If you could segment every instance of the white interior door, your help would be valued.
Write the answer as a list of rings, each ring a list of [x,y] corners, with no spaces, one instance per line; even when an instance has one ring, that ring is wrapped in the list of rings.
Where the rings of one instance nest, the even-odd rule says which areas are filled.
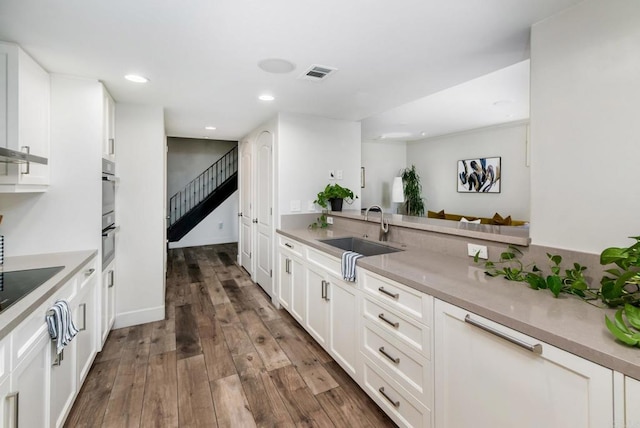
[[[252,147],[250,142],[244,140],[241,145],[239,184],[240,186],[240,246],[239,250],[240,264],[253,276],[254,270],[252,264],[252,251],[253,239],[252,235],[253,231],[252,224],[252,192],[253,188],[252,183]]]
[[[265,131],[259,135],[256,144],[256,170],[257,174],[256,187],[256,217],[253,219],[257,226],[255,249],[256,271],[256,282],[271,296],[273,296],[272,283],[272,226],[273,222],[272,217],[272,155],[273,137],[272,133]]]

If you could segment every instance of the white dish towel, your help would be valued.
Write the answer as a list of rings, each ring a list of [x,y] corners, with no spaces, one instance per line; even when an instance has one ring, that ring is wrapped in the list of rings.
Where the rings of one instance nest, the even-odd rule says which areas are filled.
[[[356,252],[351,251],[347,251],[342,254],[341,269],[344,280],[352,282],[356,282],[356,260],[364,256]]]
[[[79,331],[75,326],[73,322],[68,302],[64,300],[57,300],[47,313],[46,318],[49,334],[52,340],[56,340],[56,353],[60,354],[66,345],[76,336]]]

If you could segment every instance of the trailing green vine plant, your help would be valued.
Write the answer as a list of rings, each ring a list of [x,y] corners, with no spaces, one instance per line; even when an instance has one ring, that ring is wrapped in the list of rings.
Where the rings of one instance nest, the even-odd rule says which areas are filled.
[[[315,222],[310,224],[308,227],[310,229],[315,230],[319,228],[323,229],[328,227],[327,216],[324,212],[316,220]]]
[[[615,307],[626,304],[631,304],[635,306],[640,306],[640,237],[630,237],[636,240],[636,243],[626,248],[612,247],[606,249],[601,253],[600,262],[603,265],[613,264],[617,266],[606,270],[607,275],[602,277],[600,292],[604,303],[611,307]]]
[[[610,331],[617,339],[626,344],[632,346],[640,346],[640,309],[628,303],[624,305],[625,306],[617,311],[612,322],[605,314],[605,322],[607,327]],[[627,322],[624,321],[623,314],[626,318]]]

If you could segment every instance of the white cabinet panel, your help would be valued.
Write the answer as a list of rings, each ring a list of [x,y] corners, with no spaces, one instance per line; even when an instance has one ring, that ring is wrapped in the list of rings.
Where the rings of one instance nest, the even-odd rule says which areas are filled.
[[[322,269],[309,265],[306,270],[306,322],[305,326],[308,332],[326,349],[328,345],[329,325],[329,311],[328,282]]]
[[[57,427],[62,426],[65,418],[72,405],[77,392],[76,388],[77,384],[76,360],[77,340],[77,335],[64,349],[60,355],[56,357],[56,351],[55,342],[51,341],[50,396],[50,417],[51,425]],[[77,327],[77,317],[73,316],[74,323]]]
[[[102,87],[103,97],[103,134],[102,157],[111,161],[115,161],[115,102],[104,86]]]
[[[50,146],[49,138],[50,130],[50,79],[48,73],[21,49],[16,44],[0,43],[0,115],[0,145],[18,151],[25,151],[38,156],[49,158]],[[45,191],[49,182],[49,166],[32,162],[20,165],[0,163],[0,192],[14,192]]]
[[[291,291],[291,300],[290,313],[298,322],[304,325],[306,321],[306,276],[307,274],[304,263],[298,258],[293,258],[290,264],[290,268],[292,272]]]
[[[352,376],[356,376],[356,361],[358,349],[358,322],[359,316],[355,284],[350,285],[333,277],[329,277],[328,293],[329,297],[330,317],[330,331],[329,335],[330,341],[330,353],[337,362]]]
[[[115,277],[115,261],[113,261],[102,271],[101,294],[101,303],[100,340],[100,349],[101,349],[115,321],[115,294],[116,290]]]
[[[49,425],[48,403],[50,379],[50,339],[46,328],[42,328],[29,342],[31,345],[15,368],[11,372],[11,394],[16,394],[12,400],[18,414],[18,427],[44,427]]]
[[[293,279],[292,272],[292,268],[293,256],[288,252],[286,252],[281,249],[278,256],[278,298],[281,306],[290,311],[292,292],[292,283]]]
[[[625,426],[628,428],[640,427],[640,381],[629,377],[625,377]]]
[[[584,427],[597,428],[611,426],[613,422],[613,374],[610,370],[495,323],[443,302],[436,300],[435,335],[435,421],[438,428],[464,428],[472,426],[477,428],[514,427]],[[540,355],[513,343],[503,335],[518,339],[529,346],[540,345],[542,350]],[[465,321],[468,315],[472,320],[498,333],[488,332]]]
[[[98,336],[100,332],[100,327],[97,306],[98,278],[97,272],[92,274],[92,279],[84,286],[74,302],[74,318],[76,326],[80,331],[74,340],[77,344],[77,368],[76,375],[80,386],[90,370],[92,363],[97,352],[98,340]]]

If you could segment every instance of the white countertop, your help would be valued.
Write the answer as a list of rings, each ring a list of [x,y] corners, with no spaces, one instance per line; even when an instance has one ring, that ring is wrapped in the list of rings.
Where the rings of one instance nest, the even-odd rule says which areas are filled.
[[[25,296],[0,314],[0,340],[8,334],[23,320],[43,303],[78,272],[80,268],[93,257],[97,255],[97,250],[86,250],[82,251],[9,257],[4,259],[3,272],[59,266],[65,266],[62,270],[40,286]]]
[[[487,318],[574,354],[640,380],[640,348],[633,348],[617,342],[607,329],[604,322],[605,313],[612,319],[615,310],[595,307],[573,296],[563,295],[556,299],[546,290],[533,290],[526,283],[508,281],[502,278],[494,278],[485,276],[483,266],[474,264],[472,258],[453,257],[426,250],[400,246],[385,242],[406,251],[358,259],[357,265],[479,315]],[[277,230],[283,235],[339,258],[343,250],[321,243],[320,239],[354,236],[349,231],[320,229],[298,229],[294,230]]]

